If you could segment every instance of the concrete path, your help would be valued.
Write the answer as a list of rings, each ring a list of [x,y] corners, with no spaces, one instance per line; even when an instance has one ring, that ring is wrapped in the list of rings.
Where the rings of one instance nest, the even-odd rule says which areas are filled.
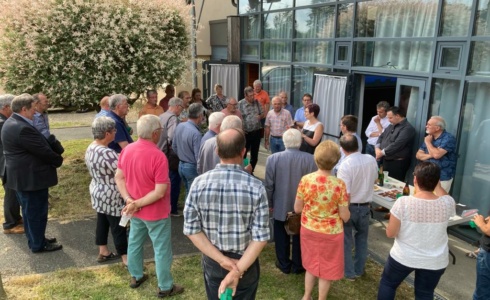
[[[59,269],[74,267],[80,268],[90,266],[99,265],[96,261],[98,251],[94,243],[95,237],[95,216],[90,216],[83,220],[70,222],[54,220],[48,220],[47,236],[56,237],[63,246],[63,250],[52,253],[32,254],[28,249],[26,240],[24,235],[10,235],[0,234],[0,270],[4,278],[19,275],[50,272]],[[474,249],[474,247],[458,239],[450,237],[450,247],[457,258],[457,265],[449,265],[438,286],[437,293],[447,299],[471,299],[475,283],[475,260],[465,257],[465,253]],[[373,220],[370,229],[369,248],[371,257],[383,263],[388,255],[394,240],[386,238],[384,224]],[[172,218],[172,242],[174,255],[179,255],[198,252],[188,239],[182,234],[183,218]],[[57,129],[52,131],[61,141],[71,139],[92,138],[89,126],[78,128]],[[265,168],[265,163],[268,153],[261,147],[258,164],[255,171],[255,175],[260,178],[264,178]],[[154,256],[149,239],[145,246],[145,258],[149,259]],[[111,237],[109,241],[110,248],[114,250]],[[375,218],[381,218],[379,214],[375,212]],[[131,124],[134,129],[135,124]]]

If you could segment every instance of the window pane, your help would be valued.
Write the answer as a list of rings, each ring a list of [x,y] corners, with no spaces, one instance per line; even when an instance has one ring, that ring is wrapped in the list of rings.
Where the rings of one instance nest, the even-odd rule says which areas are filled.
[[[472,42],[471,52],[471,56],[470,65],[468,73],[469,75],[490,76],[490,42],[485,42]]]
[[[333,47],[334,43],[326,41],[325,42],[304,41],[300,42],[294,42],[295,52],[294,61],[299,62],[311,63],[326,64],[333,64],[333,55],[334,51]]]
[[[357,23],[356,36],[359,37],[430,37],[435,35],[435,28],[438,0],[425,0],[421,1],[411,0],[404,1],[396,0],[388,0],[386,1],[376,1],[362,2],[358,3]],[[344,21],[351,22],[352,18]]]
[[[302,107],[302,96],[306,93],[312,94],[313,86],[313,74],[315,70],[320,70],[317,68],[308,67],[300,66],[293,66],[293,79],[292,96],[294,97],[291,101],[292,105],[296,108]]]
[[[489,36],[490,34],[490,15],[489,10],[490,4],[490,0],[482,0],[477,2],[479,3],[478,7],[478,10],[476,14],[476,30],[475,35],[482,36]]]
[[[446,130],[450,133],[456,135],[459,116],[459,112],[458,99],[460,82],[458,80],[440,79],[434,79],[432,87],[432,92],[429,109],[429,116],[433,116],[437,115],[443,117],[446,122]]]
[[[251,15],[253,16],[243,17],[241,18],[242,28],[241,27],[242,33],[242,39],[259,39],[260,37],[260,21],[259,23],[260,17],[257,15]]]
[[[288,65],[278,65],[268,64],[262,67],[262,81],[263,89],[267,91],[271,97],[278,94],[280,90],[290,91],[291,73],[291,67]]]
[[[279,39],[292,38],[293,11],[285,11],[287,12],[272,13],[268,13],[264,14],[263,19],[263,23],[265,24],[264,29],[264,39]]]
[[[337,33],[337,37],[352,37],[353,18],[354,8],[354,4],[340,4],[342,5],[338,5],[338,20]]]
[[[337,61],[347,61],[348,59],[348,46],[338,46],[338,50]]]
[[[424,41],[378,41],[374,42],[355,42],[355,61],[354,65],[372,67],[393,69],[428,72],[430,68],[430,62],[432,42]]]
[[[329,38],[334,37],[335,11],[335,6],[326,6],[319,8],[305,9],[297,10],[295,22],[296,38]]]
[[[330,2],[335,2],[335,0],[296,0],[296,7],[301,6],[311,5]]]
[[[243,14],[256,12],[260,11],[260,2],[257,0],[248,0],[250,1],[244,0],[240,0],[239,3],[239,14]]]
[[[288,8],[292,7],[293,3],[293,0],[277,0],[269,1],[265,0],[267,1],[262,1],[263,3],[262,8],[263,6],[263,11],[275,10],[280,9]]]
[[[247,42],[242,42],[242,46],[241,53],[242,57],[249,56],[257,57],[258,59],[259,55],[259,43],[257,42],[251,42],[245,43]]]
[[[490,123],[489,119],[490,113],[490,101],[487,100],[490,93],[490,83],[475,82],[467,83],[466,90],[466,95],[463,116],[462,130],[459,142],[459,157],[457,165],[453,195],[462,203],[468,205],[472,208],[479,209],[482,214],[486,215],[490,206],[490,172],[490,130]]]
[[[441,59],[440,68],[459,68],[459,64],[460,58],[461,48],[459,47],[442,47]]]
[[[280,61],[291,61],[291,43],[289,42],[262,42],[262,47],[263,51],[262,55],[262,59]]]
[[[442,18],[441,31],[441,36],[466,36],[468,32],[471,12],[472,0],[445,0],[443,6]]]

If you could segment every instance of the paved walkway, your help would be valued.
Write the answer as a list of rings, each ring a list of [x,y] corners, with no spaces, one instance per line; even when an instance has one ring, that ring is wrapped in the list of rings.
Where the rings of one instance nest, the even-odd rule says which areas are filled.
[[[47,236],[56,237],[63,245],[63,250],[51,253],[33,254],[29,251],[24,235],[10,235],[0,234],[0,269],[3,277],[37,273],[44,273],[71,267],[78,268],[97,265],[96,259],[98,252],[97,248],[94,244],[95,236],[95,217],[90,216],[83,220],[70,222],[68,221],[48,220]],[[447,299],[471,299],[475,283],[475,260],[464,257],[466,252],[475,248],[458,239],[450,237],[450,247],[457,258],[457,265],[449,265],[438,286],[437,292]],[[373,221],[370,229],[369,248],[371,257],[383,263],[388,256],[393,240],[386,238],[385,231],[382,223]],[[182,234],[183,218],[172,218],[172,242],[174,255],[196,253],[197,249],[193,246],[189,239]],[[61,140],[91,138],[90,127],[58,129],[52,132]],[[262,147],[259,156],[259,162],[254,173],[260,178],[264,178],[264,169],[267,153]],[[148,240],[145,246],[145,258],[149,259],[153,257],[153,253],[150,242]],[[109,248],[114,249],[110,237]]]

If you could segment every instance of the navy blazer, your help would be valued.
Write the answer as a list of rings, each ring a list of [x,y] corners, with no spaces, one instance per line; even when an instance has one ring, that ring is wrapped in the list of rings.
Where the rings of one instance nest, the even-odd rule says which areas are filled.
[[[19,115],[13,114],[10,118],[5,121],[1,133],[1,137],[8,176],[6,184],[7,187],[17,191],[35,191],[48,188],[58,183],[57,173],[56,169],[62,165],[63,160],[62,156],[53,151],[45,137],[37,130]]]
[[[3,152],[3,146],[1,138],[1,135],[0,138],[0,176],[3,180],[5,173],[5,158]],[[4,115],[0,113],[0,133],[1,131],[3,126],[5,122],[8,118]]]

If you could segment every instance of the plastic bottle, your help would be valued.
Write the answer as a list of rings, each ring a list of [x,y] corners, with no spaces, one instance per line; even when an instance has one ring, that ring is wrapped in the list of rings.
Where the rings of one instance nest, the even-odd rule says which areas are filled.
[[[230,288],[226,288],[226,289],[220,296],[220,300],[232,300],[233,297],[232,296],[233,290]]]

